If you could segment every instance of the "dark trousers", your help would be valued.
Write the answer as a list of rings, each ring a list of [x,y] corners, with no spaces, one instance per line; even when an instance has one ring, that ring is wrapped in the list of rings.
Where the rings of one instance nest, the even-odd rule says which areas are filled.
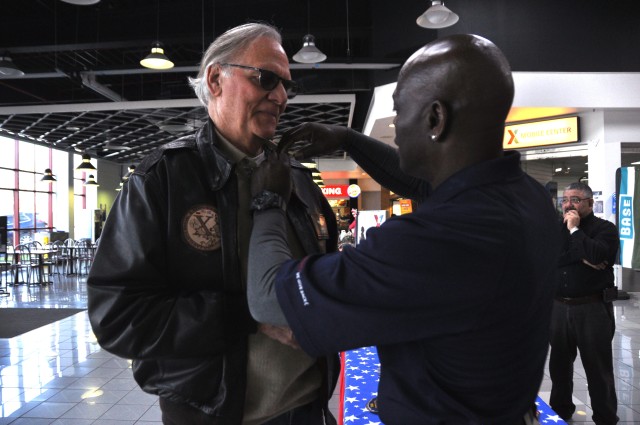
[[[574,362],[579,351],[586,375],[593,413],[593,420],[596,425],[612,425],[618,423],[617,408],[617,398],[615,390],[611,344],[615,331],[615,322],[612,303],[595,302],[578,305],[567,305],[558,301],[554,301],[551,325],[549,371],[552,384],[550,399],[550,407],[565,419],[571,417],[576,407],[572,401]]]
[[[336,425],[336,420],[328,410],[322,407],[320,402],[314,402],[309,404],[296,408],[264,423],[261,425]],[[216,417],[208,415],[200,410],[185,404],[172,402],[161,397],[160,400],[160,406],[162,413],[162,420],[164,425],[218,425],[220,422]]]

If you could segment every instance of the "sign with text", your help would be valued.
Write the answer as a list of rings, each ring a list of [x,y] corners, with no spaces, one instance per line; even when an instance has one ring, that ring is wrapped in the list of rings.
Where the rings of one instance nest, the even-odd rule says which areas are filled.
[[[412,203],[410,199],[399,199],[401,214],[407,214],[412,212]]]
[[[516,149],[572,143],[579,141],[578,121],[578,117],[563,118],[548,120],[505,126],[503,145],[503,149]]]
[[[633,197],[625,195],[620,197],[620,207],[619,230],[619,237],[623,239],[633,239],[634,235],[633,228]]]
[[[625,268],[640,269],[640,239],[636,237],[634,229],[639,225],[640,217],[635,213],[638,209],[635,204],[640,198],[640,169],[635,167],[621,167],[616,170],[617,218],[617,224],[620,242],[619,259],[620,264]]]
[[[349,198],[348,189],[349,185],[326,185],[321,188],[322,192],[327,199],[344,199]]]

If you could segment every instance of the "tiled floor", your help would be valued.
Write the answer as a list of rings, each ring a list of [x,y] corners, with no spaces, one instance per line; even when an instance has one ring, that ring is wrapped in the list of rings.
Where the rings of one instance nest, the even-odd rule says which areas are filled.
[[[0,425],[46,425],[98,425],[161,424],[161,416],[156,397],[141,392],[132,378],[129,361],[114,356],[100,349],[92,334],[85,311],[11,339],[0,339]],[[618,391],[620,424],[640,424],[640,293],[631,293],[631,300],[615,301],[617,328],[614,344],[616,387]],[[86,278],[73,276],[65,278],[56,277],[53,285],[43,287],[9,286],[10,296],[0,298],[0,307],[87,308]],[[575,369],[575,389],[574,396],[578,409],[571,424],[591,424],[591,412],[585,376],[581,364],[578,360]],[[540,392],[541,398],[548,402],[550,382],[546,373]],[[337,411],[338,401],[337,396],[331,401],[331,407]]]

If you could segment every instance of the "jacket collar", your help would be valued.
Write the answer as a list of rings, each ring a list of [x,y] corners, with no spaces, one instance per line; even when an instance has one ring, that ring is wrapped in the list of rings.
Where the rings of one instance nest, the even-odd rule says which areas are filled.
[[[197,132],[195,137],[198,150],[205,165],[207,174],[207,183],[213,191],[220,190],[227,182],[231,173],[232,165],[229,160],[224,157],[216,146],[216,141],[217,137],[213,123],[209,118],[207,123],[201,128]]]

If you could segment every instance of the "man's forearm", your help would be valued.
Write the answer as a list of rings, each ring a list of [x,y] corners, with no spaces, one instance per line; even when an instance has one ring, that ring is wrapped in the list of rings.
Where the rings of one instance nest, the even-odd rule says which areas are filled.
[[[275,278],[280,267],[283,262],[292,258],[286,239],[286,213],[277,207],[263,211],[254,212],[254,220],[249,252],[249,264],[247,284],[247,294],[250,311],[254,319],[261,323],[267,323],[282,326],[288,326],[287,322],[278,303],[275,291]]]

